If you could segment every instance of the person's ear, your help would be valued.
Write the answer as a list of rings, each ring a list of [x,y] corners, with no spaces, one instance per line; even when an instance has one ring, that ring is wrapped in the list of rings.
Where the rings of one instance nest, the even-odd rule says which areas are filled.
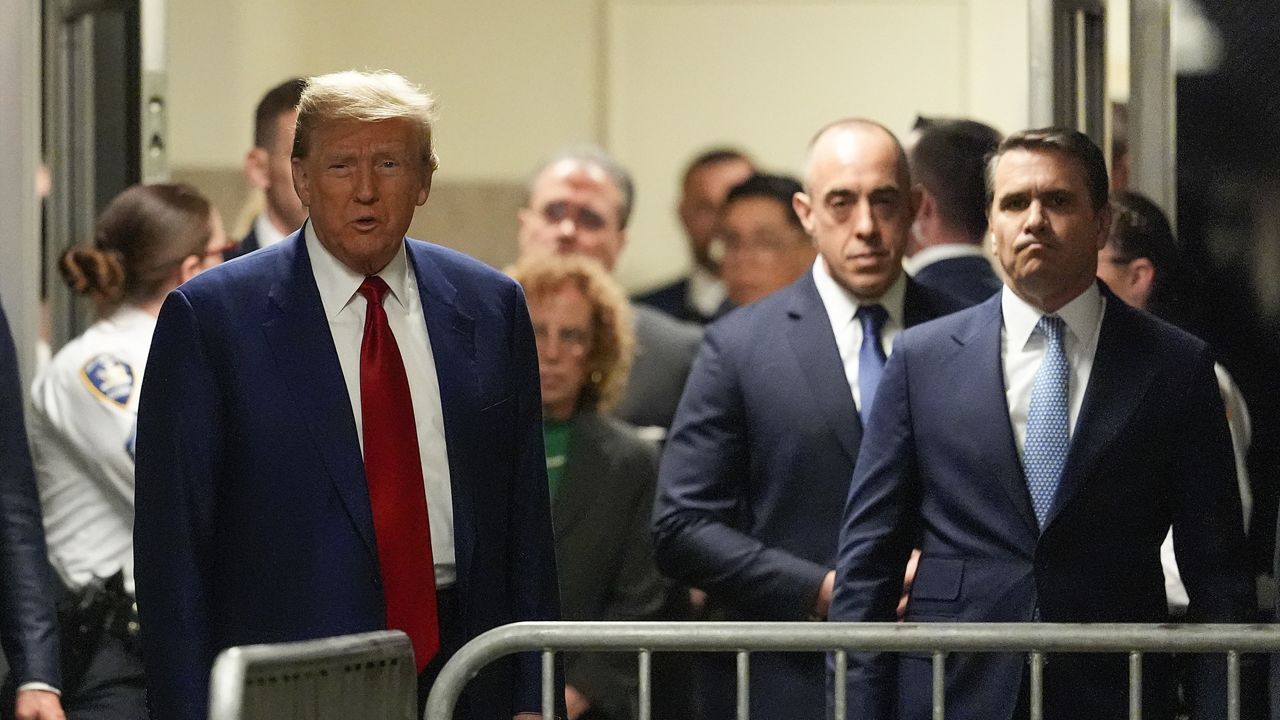
[[[196,276],[201,272],[203,257],[196,255],[190,255],[183,260],[177,271],[177,285],[181,285]]]
[[[812,216],[813,212],[812,202],[810,196],[804,191],[794,193],[792,201],[793,208],[795,212],[806,232],[810,237],[814,237],[814,220]]]
[[[1128,275],[1127,280],[1135,296],[1141,300],[1140,307],[1146,307],[1153,289],[1156,271],[1150,259],[1145,257],[1133,259],[1128,265]]]
[[[244,171],[246,178],[251,186],[259,190],[265,190],[270,183],[269,172],[269,155],[266,149],[254,146],[246,155],[244,165]]]

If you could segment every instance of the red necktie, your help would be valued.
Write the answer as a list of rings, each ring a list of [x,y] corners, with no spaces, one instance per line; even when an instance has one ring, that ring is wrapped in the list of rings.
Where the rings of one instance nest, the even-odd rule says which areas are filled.
[[[425,492],[415,420],[406,371],[382,302],[390,287],[378,276],[369,276],[358,290],[368,300],[360,360],[360,379],[365,472],[372,509],[385,602],[387,628],[403,630],[412,640],[418,673],[439,650],[439,638],[434,567]]]

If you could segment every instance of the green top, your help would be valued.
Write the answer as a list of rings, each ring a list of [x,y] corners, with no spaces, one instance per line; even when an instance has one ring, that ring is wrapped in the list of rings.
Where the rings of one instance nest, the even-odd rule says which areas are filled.
[[[544,419],[544,439],[546,459],[546,466],[549,484],[550,497],[555,498],[564,475],[571,437],[571,429],[569,421],[560,421],[549,419]]]

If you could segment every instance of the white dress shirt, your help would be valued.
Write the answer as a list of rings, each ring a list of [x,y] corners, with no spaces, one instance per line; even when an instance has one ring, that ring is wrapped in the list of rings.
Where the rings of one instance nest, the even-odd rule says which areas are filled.
[[[259,248],[265,248],[275,244],[284,239],[286,235],[280,232],[272,222],[265,212],[257,216],[254,222],[254,231],[258,244]]]
[[[921,270],[927,266],[943,260],[965,257],[981,257],[990,261],[989,257],[981,245],[957,243],[947,243],[925,247],[910,257],[903,259],[903,265],[908,274],[913,277]]]
[[[686,296],[686,301],[692,308],[705,317],[713,317],[723,304],[727,297],[727,292],[721,279],[700,266],[695,264],[689,275]]]
[[[378,273],[391,289],[383,301],[389,324],[404,362],[412,401],[427,500],[437,589],[453,585],[456,578],[452,498],[442,405],[435,362],[428,336],[423,307],[415,274],[403,244],[393,260]],[[331,254],[319,241],[312,224],[305,223],[305,240],[313,271],[349,395],[363,454],[363,433],[360,382],[360,352],[366,314],[366,299],[357,292],[365,276],[351,270]]]
[[[859,354],[863,338],[861,322],[854,317],[860,305],[880,304],[886,311],[888,316],[881,332],[881,341],[886,358],[891,354],[893,342],[904,326],[904,305],[906,282],[905,274],[901,273],[880,299],[860,300],[833,279],[823,257],[819,254],[814,264],[812,271],[819,295],[827,312],[839,352],[856,407],[861,411],[861,400],[858,379]]]
[[[1034,329],[1044,313],[1016,295],[1007,285],[1001,296],[1003,321],[1001,354],[1006,385],[1006,399],[1019,455],[1023,456],[1029,407],[1034,377],[1045,354],[1045,338]],[[1065,322],[1064,349],[1070,367],[1069,386],[1069,431],[1073,434],[1090,376],[1106,304],[1096,284],[1091,284],[1087,290],[1054,313]]]

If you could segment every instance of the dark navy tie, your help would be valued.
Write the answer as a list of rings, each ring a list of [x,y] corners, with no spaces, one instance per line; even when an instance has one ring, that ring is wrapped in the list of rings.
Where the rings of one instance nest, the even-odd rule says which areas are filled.
[[[862,342],[859,355],[858,381],[861,403],[860,414],[864,427],[867,423],[886,359],[881,340],[881,333],[887,317],[887,312],[880,304],[859,306],[855,316],[860,320],[862,329]]]
[[[1063,344],[1064,324],[1061,318],[1054,316],[1043,316],[1035,329],[1045,337],[1045,354],[1034,377],[1029,409],[1024,451],[1024,467],[1033,509],[1042,530],[1056,493],[1066,462],[1069,445],[1069,380],[1070,370]]]

